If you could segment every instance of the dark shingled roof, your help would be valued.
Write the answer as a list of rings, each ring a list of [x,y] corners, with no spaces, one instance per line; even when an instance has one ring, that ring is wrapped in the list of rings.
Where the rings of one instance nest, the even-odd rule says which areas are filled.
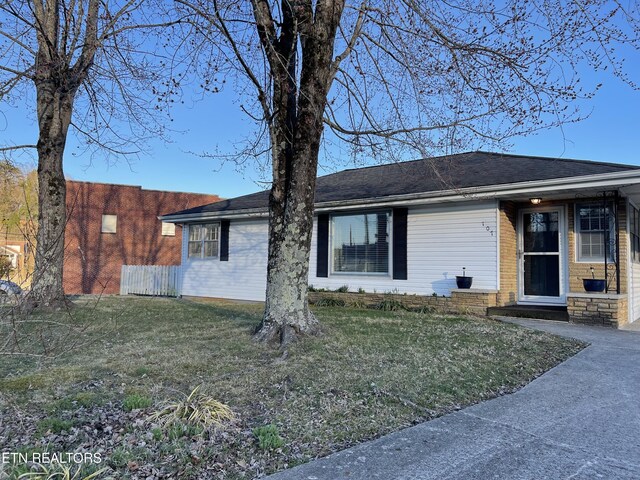
[[[457,189],[582,176],[636,170],[640,167],[620,164],[496,153],[478,151],[426,159],[346,170],[317,178],[316,203],[382,198],[397,195],[427,193]],[[268,208],[268,190],[173,213],[179,215]]]

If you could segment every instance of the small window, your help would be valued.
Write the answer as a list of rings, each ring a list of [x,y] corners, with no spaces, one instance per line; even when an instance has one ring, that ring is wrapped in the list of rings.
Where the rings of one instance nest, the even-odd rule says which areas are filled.
[[[613,214],[613,209],[611,203],[606,206],[600,204],[582,204],[577,206],[577,220],[576,224],[578,256],[578,261],[603,261],[606,253],[607,260],[613,262],[615,258],[615,220]]]
[[[116,233],[117,229],[117,215],[102,215],[102,226],[101,233]]]
[[[219,224],[215,223],[216,224],[197,224],[189,226],[188,257],[191,258],[210,258],[218,256],[219,236]]]
[[[389,274],[389,232],[390,216],[389,212],[368,212],[363,214],[349,215],[338,215],[331,217],[332,273],[339,273]]]
[[[162,228],[161,232],[162,236],[175,236],[175,225],[174,223],[166,222],[162,222]]]

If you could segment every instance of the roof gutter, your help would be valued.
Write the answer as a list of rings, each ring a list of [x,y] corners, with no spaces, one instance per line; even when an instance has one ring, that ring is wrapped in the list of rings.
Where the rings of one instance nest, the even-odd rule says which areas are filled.
[[[636,170],[547,180],[542,180],[456,189],[364,199],[357,199],[326,202],[319,202],[315,204],[315,212],[323,212],[337,210],[351,209],[355,206],[366,206],[371,207],[384,206],[426,204],[503,198],[515,195],[530,194],[538,194],[560,190],[576,190],[594,188],[618,187],[630,185],[640,184],[640,169]],[[157,217],[161,220],[176,223],[222,218],[233,219],[262,218],[269,216],[266,208],[197,213],[186,215],[168,215]]]
[[[205,220],[226,219],[240,219],[261,218],[268,217],[268,208],[263,208],[221,211],[215,212],[202,212],[183,215],[168,215],[158,216],[158,219],[165,222],[176,223],[187,223]]]
[[[611,174],[602,174],[560,179],[546,180],[497,185],[446,190],[434,192],[401,195],[366,199],[316,203],[315,211],[319,212],[352,208],[355,205],[382,206],[426,204],[491,199],[498,199],[518,195],[551,192],[559,190],[577,190],[594,188],[619,187],[636,184],[640,184],[640,169],[632,175],[627,172],[615,172]]]

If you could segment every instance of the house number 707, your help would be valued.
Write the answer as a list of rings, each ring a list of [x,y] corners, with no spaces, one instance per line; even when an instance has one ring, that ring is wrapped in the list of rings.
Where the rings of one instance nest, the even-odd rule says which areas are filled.
[[[494,236],[494,230],[488,225],[483,221],[482,224],[483,227],[485,227],[486,231],[490,233],[491,236]]]

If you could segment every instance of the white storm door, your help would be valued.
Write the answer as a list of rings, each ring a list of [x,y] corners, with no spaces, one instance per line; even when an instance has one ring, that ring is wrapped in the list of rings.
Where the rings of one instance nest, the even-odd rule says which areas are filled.
[[[566,304],[566,298],[564,276],[565,243],[564,238],[564,208],[560,207],[521,210],[519,216],[519,244],[518,248],[519,258],[519,302],[535,304]]]

